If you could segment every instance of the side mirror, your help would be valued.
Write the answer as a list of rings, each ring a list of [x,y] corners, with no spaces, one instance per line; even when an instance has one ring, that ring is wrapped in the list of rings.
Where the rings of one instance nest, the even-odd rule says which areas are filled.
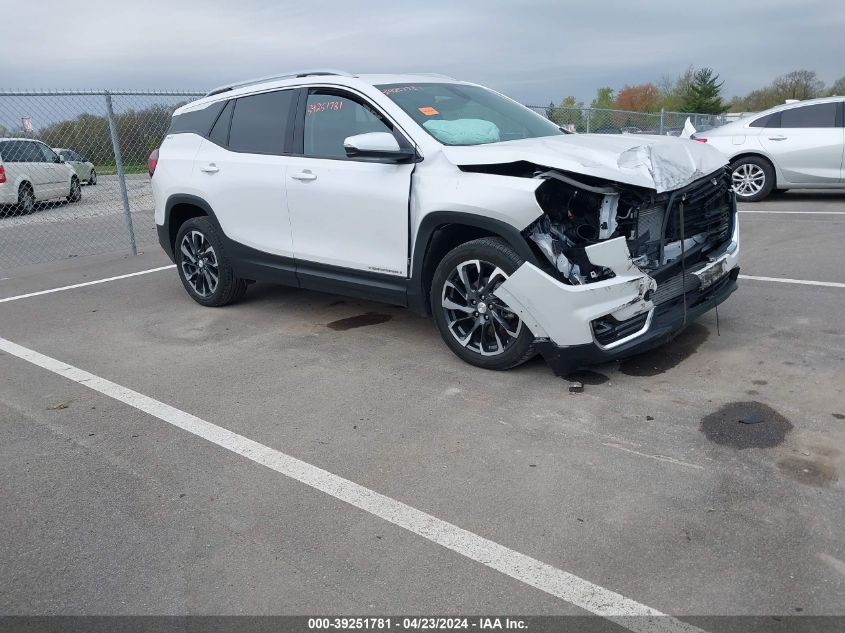
[[[347,157],[356,158],[386,159],[397,162],[406,161],[416,157],[416,152],[410,148],[401,148],[392,134],[385,132],[371,132],[347,137],[344,141],[344,147]]]

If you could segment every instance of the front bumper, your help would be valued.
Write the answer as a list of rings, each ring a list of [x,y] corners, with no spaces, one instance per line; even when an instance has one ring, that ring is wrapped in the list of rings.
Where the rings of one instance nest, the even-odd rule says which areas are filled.
[[[734,214],[732,235],[723,248],[685,270],[681,268],[672,277],[660,276],[662,281],[657,282],[633,264],[624,239],[618,238],[590,246],[585,250],[592,264],[613,269],[612,279],[576,286],[567,285],[528,263],[524,264],[496,290],[495,294],[517,313],[536,338],[536,347],[559,376],[582,366],[605,362],[645,351],[660,345],[678,333],[692,320],[724,301],[737,287],[740,245],[738,220]]]
[[[706,289],[690,292],[671,301],[658,305],[653,310],[648,328],[644,333],[611,348],[604,347],[596,342],[573,346],[560,346],[547,339],[537,341],[536,348],[556,374],[562,376],[584,366],[603,363],[641,353],[662,345],[676,336],[691,322],[727,299],[737,288],[739,268],[735,267],[727,274]],[[686,316],[684,312],[684,298],[686,302]]]

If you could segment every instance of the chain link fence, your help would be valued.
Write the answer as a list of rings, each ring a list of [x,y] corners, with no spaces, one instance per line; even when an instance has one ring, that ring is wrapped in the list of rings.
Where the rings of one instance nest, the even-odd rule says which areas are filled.
[[[727,119],[722,115],[662,111],[655,113],[647,113],[608,109],[586,108],[574,108],[527,106],[568,130],[581,133],[628,134],[650,134],[679,136],[688,118],[696,130],[703,131],[724,124]]]
[[[157,245],[154,221],[154,206],[147,168],[148,155],[159,146],[170,124],[171,114],[177,106],[203,95],[198,92],[120,92],[94,91],[17,92],[0,92],[0,159],[4,168],[0,178],[0,203],[0,270],[59,259],[109,253],[136,253]]]
[[[134,254],[157,246],[154,218],[154,205],[147,169],[147,158],[160,144],[168,128],[173,109],[204,94],[200,92],[172,91],[161,92],[93,91],[0,91],[0,215],[0,270],[68,258],[110,253]],[[721,117],[697,114],[664,112],[654,114],[585,108],[531,107],[563,127],[582,133],[630,133],[679,134],[688,116],[696,128],[721,124]],[[33,183],[21,188],[22,177]]]

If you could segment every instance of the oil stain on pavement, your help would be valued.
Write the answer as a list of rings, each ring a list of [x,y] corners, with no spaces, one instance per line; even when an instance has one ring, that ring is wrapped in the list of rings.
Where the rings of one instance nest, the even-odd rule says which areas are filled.
[[[818,487],[827,487],[838,480],[837,472],[833,464],[823,459],[812,459],[803,457],[791,456],[776,462],[780,472],[790,478],[803,484]]]
[[[649,377],[659,375],[676,366],[695,353],[700,345],[708,339],[709,329],[700,323],[693,323],[684,330],[673,340],[651,351],[631,357],[622,361],[619,366],[619,371],[625,375],[640,377]]]
[[[759,402],[751,402],[730,402],[702,419],[700,429],[711,442],[739,449],[756,448],[769,448],[780,445],[793,427],[792,423],[771,407]]]

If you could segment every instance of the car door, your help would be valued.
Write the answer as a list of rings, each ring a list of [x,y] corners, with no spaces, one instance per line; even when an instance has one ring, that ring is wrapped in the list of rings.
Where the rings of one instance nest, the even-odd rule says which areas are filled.
[[[288,89],[266,92],[233,99],[223,109],[197,153],[194,168],[194,181],[207,200],[226,236],[239,244],[276,257],[275,265],[281,274],[287,269],[293,279],[292,239],[286,201],[285,180],[289,157],[284,154],[292,138],[292,125],[297,89]]]
[[[43,165],[41,166],[48,178],[48,184],[50,191],[49,197],[54,198],[66,196],[70,194],[70,170],[69,166],[63,163],[58,155],[48,145],[38,142],[36,145],[43,158]]]
[[[51,165],[46,162],[45,156],[40,149],[41,144],[33,141],[20,141],[20,159],[22,170],[31,182],[36,200],[42,201],[51,199],[54,195],[55,189],[55,175]]]
[[[78,155],[74,152],[70,150],[64,150],[59,153],[60,157],[70,166],[81,180],[87,180],[88,176],[87,171],[84,167]]]
[[[355,273],[349,278],[349,271],[360,271],[357,281],[367,285],[367,275],[389,276],[404,279],[408,272],[408,220],[410,187],[413,164],[399,164],[395,162],[348,158],[344,148],[344,140],[350,136],[371,132],[391,132],[401,146],[409,147],[409,142],[389,119],[364,97],[336,88],[312,88],[304,91],[298,114],[296,137],[297,156],[291,157],[287,180],[288,203],[298,275],[303,286],[330,289],[314,282],[321,276],[355,281]]]
[[[760,143],[772,158],[789,184],[833,184],[841,182],[843,157],[845,150],[845,129],[842,125],[842,102],[827,102],[785,109],[771,116],[759,136]]]

